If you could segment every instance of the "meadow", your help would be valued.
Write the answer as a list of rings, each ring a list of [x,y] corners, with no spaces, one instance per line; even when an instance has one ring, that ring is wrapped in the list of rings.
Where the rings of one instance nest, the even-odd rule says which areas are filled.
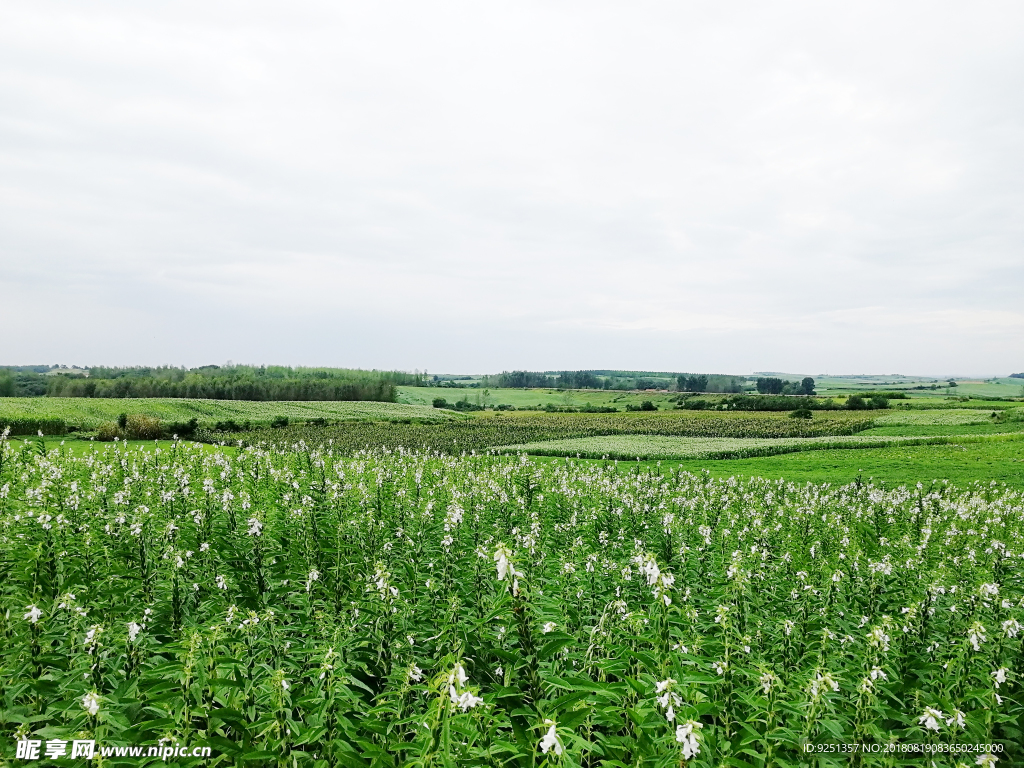
[[[174,758],[175,765],[362,766],[712,766],[973,764],[986,754],[1009,766],[1024,760],[1018,675],[1022,665],[1024,493],[996,484],[961,489],[945,483],[889,488],[861,480],[845,485],[713,477],[665,467],[492,455],[458,457],[402,450],[339,454],[326,447],[222,449],[177,441],[160,448],[93,443],[83,452],[0,439],[0,569],[3,756],[13,762],[15,740],[95,739],[102,749],[157,742],[212,747],[211,759]],[[140,765],[147,761],[109,756],[104,765]],[[852,742],[866,746],[857,756],[839,751]]]

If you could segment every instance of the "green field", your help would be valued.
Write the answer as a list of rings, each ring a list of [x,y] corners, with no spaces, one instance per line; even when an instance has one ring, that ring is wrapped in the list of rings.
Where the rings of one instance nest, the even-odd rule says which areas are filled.
[[[675,400],[678,392],[643,391],[585,390],[478,388],[420,387],[399,386],[398,391],[398,402],[430,406],[435,398],[444,398],[451,404],[463,399],[482,406],[510,405],[522,410],[540,410],[549,404],[554,406],[579,408],[589,404],[594,407],[614,407],[623,412],[627,405],[639,406],[644,400],[649,400],[662,410],[675,408]]]
[[[268,425],[276,418],[284,417],[294,421],[324,419],[328,421],[447,420],[465,418],[459,414],[449,411],[399,403],[328,401],[287,401],[259,402],[235,400],[208,400],[164,398],[75,398],[36,397],[32,398],[0,398],[0,430],[7,424],[18,421],[41,420],[60,420],[80,430],[91,430],[103,423],[116,421],[120,414],[136,414],[157,418],[166,423],[184,423],[196,418],[201,428],[212,428],[218,422],[250,423],[254,425]]]

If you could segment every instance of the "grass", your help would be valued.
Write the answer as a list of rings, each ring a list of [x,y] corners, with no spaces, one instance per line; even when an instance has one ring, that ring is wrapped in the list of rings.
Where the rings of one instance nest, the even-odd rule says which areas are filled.
[[[670,466],[693,472],[707,472],[714,477],[759,477],[785,480],[798,483],[829,483],[836,485],[852,482],[859,476],[892,485],[914,485],[919,481],[927,484],[933,480],[945,480],[962,487],[975,482],[999,482],[1024,490],[1024,442],[988,441],[984,442],[956,442],[940,445],[894,445],[882,448],[869,448],[857,450],[820,450],[763,457],[713,461],[695,459],[665,463]]]

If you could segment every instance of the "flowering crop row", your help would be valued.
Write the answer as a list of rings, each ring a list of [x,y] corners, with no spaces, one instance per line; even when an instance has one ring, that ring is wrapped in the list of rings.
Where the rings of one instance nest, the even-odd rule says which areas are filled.
[[[663,460],[694,458],[725,459],[765,456],[809,450],[825,450],[851,448],[873,448],[897,445],[929,445],[1000,440],[1018,440],[1024,438],[1020,433],[995,434],[976,436],[884,436],[864,435],[761,439],[755,438],[693,438],[668,436],[624,435],[545,441],[501,447],[497,449],[503,453],[525,452],[532,455],[630,459],[637,458]]]
[[[344,457],[326,448],[246,448],[228,453],[179,443],[166,450],[104,446],[78,456],[58,450],[14,449],[0,438],[0,676],[4,757],[13,759],[13,739],[93,739],[105,744],[176,742],[213,746],[213,763],[295,766],[739,766],[883,764],[922,765],[921,754],[866,750],[851,756],[819,745],[985,744],[993,751],[967,757],[936,752],[933,759],[1021,763],[1022,578],[1024,496],[999,486],[884,489],[860,483],[840,487],[745,481],[563,461],[534,464],[528,458],[375,451]]]

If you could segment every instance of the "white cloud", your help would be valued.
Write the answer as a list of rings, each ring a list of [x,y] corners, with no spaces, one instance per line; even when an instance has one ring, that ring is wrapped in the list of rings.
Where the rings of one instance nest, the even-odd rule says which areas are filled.
[[[44,1],[6,8],[0,32],[0,282],[3,362],[150,363],[238,360],[482,371],[511,367],[622,367],[743,372],[755,369],[1002,372],[1022,367],[1022,234],[1024,11],[1018,4],[864,3],[845,7],[805,3],[698,6],[669,3],[186,3],[158,6],[110,1],[81,5]]]

